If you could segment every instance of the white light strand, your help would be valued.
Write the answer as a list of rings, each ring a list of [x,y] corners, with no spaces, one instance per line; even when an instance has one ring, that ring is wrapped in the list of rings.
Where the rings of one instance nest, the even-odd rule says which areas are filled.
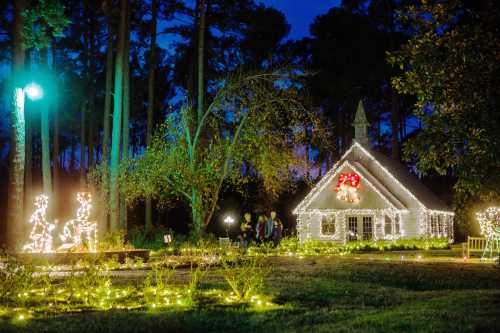
[[[346,229],[347,221],[346,216],[350,215],[355,216],[373,216],[373,240],[386,239],[394,240],[398,239],[405,234],[401,221],[401,215],[409,212],[405,210],[389,209],[314,209],[298,215],[297,232],[300,240],[307,240],[313,238],[310,229],[312,216],[316,216],[320,226],[318,235],[321,239],[326,240],[340,241],[345,244],[348,240],[349,230]],[[334,216],[336,229],[334,235],[323,235],[321,228],[321,224],[323,217],[329,217]],[[390,217],[392,226],[390,235],[385,234],[384,224],[386,215]],[[399,233],[395,233],[395,219],[397,215],[399,219]],[[377,233],[377,226],[379,229],[379,233]]]
[[[46,218],[46,212],[48,205],[48,195],[42,194],[35,198],[35,205],[36,209],[29,219],[29,223],[33,225],[32,229],[29,236],[30,242],[23,247],[23,251],[42,253],[48,253],[53,252],[53,239],[51,234],[55,227],[55,225],[48,222]]]
[[[486,243],[482,258],[492,257],[495,250],[498,255],[500,252],[500,207],[491,207],[482,212],[476,213],[476,217],[479,223],[481,234],[485,236],[486,240]]]
[[[91,194],[86,192],[79,192],[77,195],[77,200],[80,204],[80,206],[77,210],[77,218],[69,221],[64,225],[63,232],[60,236],[63,243],[59,248],[61,250],[69,250],[81,246],[83,243],[82,237],[85,237],[87,242],[89,251],[94,252],[96,251],[97,243],[97,224],[89,221],[91,206]]]

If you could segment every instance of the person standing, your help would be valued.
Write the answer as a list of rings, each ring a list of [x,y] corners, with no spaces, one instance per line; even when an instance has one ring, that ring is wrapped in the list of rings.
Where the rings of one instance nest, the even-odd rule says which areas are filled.
[[[280,220],[276,218],[274,221],[272,238],[273,244],[274,247],[278,246],[282,238],[283,230],[283,225],[281,221]]]
[[[273,232],[274,228],[274,223],[276,219],[276,213],[275,211],[271,211],[270,218],[266,221],[265,230],[265,237],[266,241],[272,241]]]
[[[266,217],[263,215],[259,215],[256,227],[256,238],[258,243],[261,244],[265,241],[265,235]]]
[[[240,227],[240,240],[244,250],[246,251],[246,250],[252,239],[252,233],[251,218],[251,214],[247,212],[247,213],[244,214],[244,217],[242,223]]]

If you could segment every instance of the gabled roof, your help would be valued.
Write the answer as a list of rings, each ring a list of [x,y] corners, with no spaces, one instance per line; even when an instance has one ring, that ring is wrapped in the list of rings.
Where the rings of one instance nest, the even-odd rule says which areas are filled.
[[[344,154],[340,160],[325,175],[292,212],[296,214],[308,208],[309,206],[317,196],[325,187],[335,177],[338,170],[345,161],[349,161],[349,156],[355,148],[367,158],[374,161],[377,168],[395,181],[411,197],[424,209],[447,212],[451,212],[451,209],[431,191],[420,182],[416,177],[412,175],[404,165],[386,156],[367,147],[356,141],[351,146]],[[369,181],[373,184],[377,183],[378,190],[382,192],[386,198],[390,201],[394,202],[394,198],[399,201],[383,184],[380,179],[377,179],[370,173],[369,178],[375,178]],[[356,164],[360,169],[361,164]]]

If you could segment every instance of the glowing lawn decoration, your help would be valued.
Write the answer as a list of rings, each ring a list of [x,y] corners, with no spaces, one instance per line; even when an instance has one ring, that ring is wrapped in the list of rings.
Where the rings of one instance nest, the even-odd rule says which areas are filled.
[[[500,253],[500,207],[491,207],[482,212],[476,214],[480,227],[481,233],[486,237],[486,243],[482,258],[486,258],[489,254],[490,259],[491,258],[495,249],[496,249],[497,254]]]
[[[24,251],[33,252],[52,252],[53,239],[51,234],[55,226],[55,225],[48,222],[46,218],[46,212],[48,204],[48,196],[43,194],[36,197],[35,202],[36,209],[30,218],[29,223],[33,225],[29,238],[31,242],[22,247]]]
[[[97,224],[89,221],[90,211],[92,207],[91,202],[91,193],[79,192],[77,195],[77,200],[80,204],[80,206],[77,210],[77,218],[66,222],[62,233],[60,237],[63,243],[59,248],[59,250],[68,250],[82,245],[83,241],[82,237],[85,237],[89,251],[96,252],[97,234]]]
[[[340,173],[337,185],[334,190],[337,192],[337,199],[346,201],[350,203],[355,203],[359,202],[358,190],[360,187],[360,176],[356,173]]]

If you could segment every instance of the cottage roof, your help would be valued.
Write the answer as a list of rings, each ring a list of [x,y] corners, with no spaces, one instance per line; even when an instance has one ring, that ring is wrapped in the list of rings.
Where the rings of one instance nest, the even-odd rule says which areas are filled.
[[[393,178],[405,191],[425,209],[450,212],[453,211],[446,204],[424,185],[413,175],[409,171],[403,164],[390,158],[379,152],[367,147],[368,145],[355,141],[351,147],[333,167],[325,175],[309,193],[299,204],[294,211],[295,214],[308,209],[311,203],[315,200],[317,196],[336,175],[336,169],[343,165],[345,161],[352,161],[360,168],[359,158],[353,159],[353,153],[356,149],[356,153],[362,155],[364,159],[375,160],[373,167]],[[392,193],[383,185],[384,179],[377,179],[371,172],[370,174],[371,181],[374,185],[378,187],[386,197],[391,197],[392,201],[398,198]]]

